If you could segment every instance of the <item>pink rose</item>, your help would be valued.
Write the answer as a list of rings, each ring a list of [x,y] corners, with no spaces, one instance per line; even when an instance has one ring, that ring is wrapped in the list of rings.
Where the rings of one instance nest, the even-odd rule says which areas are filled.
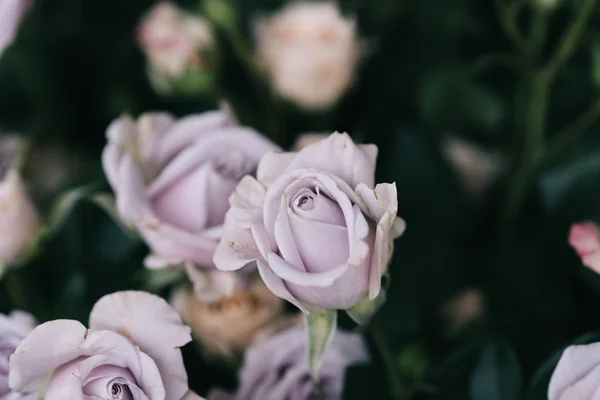
[[[598,273],[600,273],[600,230],[596,224],[592,222],[583,222],[575,224],[571,227],[569,238],[569,242],[579,255],[583,264]]]
[[[568,347],[563,353],[554,371],[549,384],[548,391],[548,400],[592,400],[597,399],[600,388],[600,343],[593,343],[586,345],[576,345]]]
[[[12,43],[16,36],[21,22],[23,18],[32,5],[31,0],[2,0],[0,3],[0,56],[6,48]]]
[[[9,385],[14,390],[43,394],[45,400],[83,399],[92,398],[102,399],[199,400],[199,396],[189,390],[180,348],[191,340],[189,328],[182,324],[180,317],[163,299],[145,292],[126,291],[105,296],[96,303],[90,315],[90,330],[75,320],[57,320],[44,323],[33,330],[19,345],[10,360]]]
[[[347,134],[335,133],[328,138],[310,145],[295,153],[268,153],[258,166],[257,179],[247,176],[241,181],[230,199],[231,208],[227,214],[224,235],[215,254],[214,262],[221,270],[236,270],[254,262],[267,286],[271,291],[307,312],[314,306],[332,309],[350,309],[364,298],[374,299],[380,292],[382,275],[386,271],[393,249],[392,240],[400,235],[404,228],[404,221],[397,217],[397,201],[395,184],[375,184],[374,178],[377,150],[375,145],[355,145]]]
[[[112,123],[107,131],[108,143],[103,154],[104,170],[116,196],[117,211],[124,222],[138,230],[155,255],[146,259],[146,266],[153,267],[190,263],[200,266],[212,267],[212,257],[222,233],[224,217],[228,207],[227,200],[243,175],[254,173],[259,161],[265,153],[278,149],[275,145],[252,129],[231,124],[224,112],[208,112],[176,120],[171,115],[164,113],[151,113],[140,116],[137,121],[127,116],[120,118]]]

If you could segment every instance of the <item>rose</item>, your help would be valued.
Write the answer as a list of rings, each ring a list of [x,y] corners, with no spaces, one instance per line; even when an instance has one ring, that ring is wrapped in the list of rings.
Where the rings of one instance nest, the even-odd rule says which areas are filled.
[[[175,294],[171,302],[187,324],[191,327],[194,337],[203,344],[204,348],[213,353],[218,353],[225,356],[234,356],[237,352],[244,351],[257,335],[266,331],[277,330],[293,322],[297,322],[297,318],[285,315],[281,299],[273,295],[259,280],[246,290],[235,290],[232,295],[210,303],[202,301],[187,289],[179,289]]]
[[[210,112],[199,115],[194,115],[175,121],[171,115],[162,113],[144,114],[136,121],[127,116],[119,118],[108,127],[108,143],[103,154],[103,166],[108,179],[115,193],[118,213],[125,223],[136,228],[151,248],[155,256],[147,258],[146,265],[152,267],[190,263],[201,266],[212,266],[212,257],[221,235],[224,217],[228,207],[226,201],[242,176],[254,172],[259,161],[266,152],[278,149],[275,145],[252,129],[230,124],[224,112]]]
[[[593,343],[586,345],[579,345],[569,346],[563,353],[552,375],[548,389],[548,400],[596,400],[600,389],[600,343]]]
[[[104,296],[95,304],[90,316],[90,330],[75,320],[57,320],[44,323],[33,330],[20,344],[10,359],[9,384],[13,390],[43,393],[46,400],[83,399],[91,398],[106,399],[191,400],[200,398],[188,389],[187,379],[180,348],[191,340],[189,328],[181,323],[180,317],[163,299],[145,292],[125,291]]]
[[[9,315],[0,314],[0,399],[12,399],[16,400],[21,399],[34,399],[33,395],[23,394],[14,392],[10,389],[8,384],[9,368],[9,358],[13,353],[23,338],[27,336],[36,325],[34,318],[27,313],[20,311],[14,311]]]
[[[292,3],[273,15],[258,19],[256,23],[257,49],[259,62],[270,76],[274,86],[281,96],[289,99],[306,108],[323,108],[333,105],[354,81],[356,66],[361,54],[361,46],[357,33],[355,21],[343,17],[334,2],[297,2]]]
[[[158,91],[166,93],[171,92],[175,87],[193,92],[203,90],[210,82],[211,74],[214,69],[212,58],[215,46],[213,34],[207,21],[200,17],[180,10],[177,6],[169,2],[162,2],[154,6],[151,10],[142,20],[138,29],[138,41],[149,61],[149,73],[152,83]],[[182,85],[174,85],[180,81]]]
[[[369,300],[377,297],[381,289],[381,278],[387,267],[393,248],[392,240],[404,230],[404,222],[396,217],[397,203],[395,184],[380,184],[373,188],[377,147],[373,145],[355,145],[347,134],[335,133],[325,140],[308,146],[296,153],[269,153],[261,160],[256,179],[248,176],[241,181],[230,199],[231,208],[227,214],[224,235],[215,254],[215,264],[221,270],[235,270],[255,262],[264,281],[271,291],[307,312],[314,306],[332,309],[348,309],[356,305],[368,293]]]
[[[581,222],[573,225],[570,230],[569,239],[569,243],[576,251],[580,257],[583,264],[598,273],[600,273],[600,230],[596,224],[592,222]]]
[[[40,228],[40,219],[33,203],[18,172],[13,165],[18,157],[22,147],[22,143],[17,137],[0,137],[0,231],[11,233],[3,235],[0,245],[0,270],[7,264],[17,261],[29,247],[37,235]]]
[[[0,3],[0,56],[4,51],[14,40],[18,32],[19,27],[23,18],[32,5],[31,0],[2,0]]]
[[[341,399],[344,382],[345,369],[350,365],[368,362],[369,358],[363,339],[360,335],[338,331],[334,334],[329,348],[322,361],[321,371],[318,384],[311,378],[305,356],[305,331],[300,327],[293,327],[256,344],[247,351],[244,364],[241,369],[240,380],[240,386],[236,395],[232,396],[220,391],[216,391],[209,396],[209,400],[252,400],[256,399],[267,400],[276,400],[292,398],[297,399]]]

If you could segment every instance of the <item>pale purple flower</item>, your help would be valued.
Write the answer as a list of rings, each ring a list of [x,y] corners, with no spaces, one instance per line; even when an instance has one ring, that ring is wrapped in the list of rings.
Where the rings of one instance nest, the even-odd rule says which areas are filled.
[[[294,327],[268,338],[252,347],[247,351],[241,371],[239,388],[236,395],[229,395],[221,391],[216,391],[209,396],[209,400],[276,400],[287,399],[300,400],[321,399],[332,400],[341,399],[346,369],[352,365],[365,363],[369,361],[369,356],[363,338],[358,334],[337,331],[334,335],[330,345],[323,358],[320,370],[318,384],[311,378],[306,357],[306,333],[302,327]]]
[[[593,343],[586,345],[579,345],[569,346],[563,353],[554,371],[549,384],[548,395],[549,400],[596,400],[600,394],[600,343]]]
[[[32,5],[32,0],[2,0],[0,3],[0,56],[4,51],[15,39],[22,20],[25,15]]]
[[[597,273],[600,273],[600,228],[593,222],[587,221],[573,224],[571,227],[569,234],[569,242],[570,244],[580,257],[583,264]]]
[[[13,392],[9,387],[8,381],[9,373],[9,359],[19,344],[32,330],[36,324],[34,319],[30,314],[20,311],[14,311],[8,315],[0,314],[0,400],[17,400],[34,399],[33,395]]]
[[[13,390],[39,393],[46,400],[70,400],[94,398],[102,399],[199,400],[199,396],[189,390],[180,348],[191,340],[189,327],[183,325],[179,316],[163,299],[145,292],[125,291],[104,296],[95,304],[90,316],[90,330],[75,320],[54,320],[38,326],[23,340],[11,357],[9,383]]]
[[[404,230],[404,221],[397,217],[396,184],[374,184],[377,147],[373,145],[356,145],[347,134],[335,133],[326,139],[308,146],[296,153],[268,153],[258,166],[257,179],[247,175],[240,183],[230,199],[231,207],[227,215],[224,235],[215,254],[215,264],[221,270],[235,270],[256,262],[261,276],[271,291],[307,312],[314,306],[335,309],[350,309],[367,296],[372,300],[380,294],[382,276],[386,270],[393,250],[392,240]]]
[[[213,255],[222,234],[224,217],[228,207],[227,200],[243,175],[254,173],[260,160],[265,153],[276,150],[277,146],[252,129],[232,124],[226,113],[216,111],[186,117],[178,120],[166,113],[145,113],[136,120],[128,116],[121,117],[112,123],[107,131],[108,143],[103,154],[103,164],[106,175],[115,193],[118,214],[125,223],[138,231],[152,250],[153,256],[146,259],[146,265],[153,268],[190,263],[198,266],[211,267]]]

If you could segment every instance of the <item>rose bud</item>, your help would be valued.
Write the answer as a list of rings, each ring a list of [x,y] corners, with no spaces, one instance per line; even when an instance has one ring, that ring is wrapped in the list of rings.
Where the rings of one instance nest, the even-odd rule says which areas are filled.
[[[442,143],[442,149],[451,165],[455,168],[460,182],[467,193],[473,198],[479,199],[494,182],[503,168],[504,162],[498,154],[483,149],[460,138],[449,136]]]
[[[341,399],[344,383],[345,369],[352,365],[369,362],[369,356],[363,339],[359,334],[347,333],[339,331],[333,336],[330,346],[322,361],[320,379],[318,383],[311,379],[305,359],[306,346],[305,337],[305,331],[300,327],[294,327],[286,330],[254,345],[247,351],[245,361],[240,374],[240,385],[235,395],[230,395],[221,391],[215,391],[209,396],[209,400],[252,400],[259,399],[266,400],[291,399]]]
[[[2,0],[0,3],[0,57],[5,49],[13,42],[17,35],[22,20],[32,5],[31,0]]]
[[[8,384],[9,370],[9,358],[14,352],[21,341],[32,331],[36,324],[35,320],[30,314],[20,311],[14,311],[9,315],[0,314],[0,398],[4,399],[19,400],[24,400],[26,399],[33,400],[37,398],[33,395],[14,392],[10,389]]]
[[[90,316],[90,330],[76,320],[57,320],[44,323],[33,330],[20,344],[10,359],[9,385],[13,390],[42,393],[45,400],[81,399],[85,398],[110,399],[143,399],[200,400],[199,396],[189,390],[186,373],[180,348],[191,340],[189,327],[182,324],[179,316],[163,299],[145,292],[125,291],[104,296],[95,305]]]
[[[8,264],[15,262],[23,255],[36,238],[40,228],[40,218],[21,178],[14,165],[19,156],[23,143],[16,137],[0,137],[0,230],[3,234],[0,243],[0,270]]]
[[[277,330],[293,322],[299,322],[298,318],[285,316],[283,312],[283,304],[281,299],[275,296],[261,282],[257,282],[247,290],[237,290],[230,296],[221,299],[217,302],[203,302],[188,289],[180,289],[175,293],[171,302],[183,319],[192,329],[193,336],[199,341],[208,352],[225,356],[231,357],[245,350],[257,334],[267,331]]]
[[[207,92],[212,86],[215,69],[216,55],[213,34],[207,21],[196,15],[182,11],[175,4],[168,2],[160,2],[143,19],[138,29],[138,41],[140,46],[145,53],[149,63],[149,74],[152,84],[158,92],[166,94],[172,93],[193,94]]]
[[[548,400],[593,400],[597,399],[600,388],[600,343],[593,343],[586,345],[579,345],[569,346],[563,353],[552,375],[548,389]]]
[[[224,217],[228,207],[227,200],[243,175],[254,173],[259,161],[266,152],[276,150],[276,146],[252,129],[231,124],[224,112],[209,112],[176,120],[171,115],[163,113],[144,114],[136,121],[127,116],[120,118],[112,123],[107,131],[108,143],[103,153],[103,166],[109,182],[115,192],[117,211],[124,223],[136,229],[151,248],[153,256],[146,258],[146,266],[156,268],[172,265],[191,264],[209,269],[213,268],[212,257],[222,233]]]
[[[600,273],[600,230],[596,224],[592,222],[575,223],[571,228],[569,236],[569,244],[575,249],[584,265],[598,273]]]
[[[358,37],[356,24],[353,19],[344,18],[334,2],[296,2],[290,4],[275,14],[258,19],[255,25],[259,63],[269,74],[274,88],[281,96],[290,100],[307,109],[320,109],[334,105],[353,83],[358,62],[361,56],[361,44]]]
[[[396,184],[374,184],[377,147],[373,145],[355,145],[347,134],[334,133],[329,138],[310,145],[295,153],[270,153],[264,156],[258,168],[257,177],[245,176],[229,200],[231,207],[226,218],[224,235],[215,254],[215,264],[221,270],[236,270],[256,261],[261,276],[271,291],[307,312],[314,306],[335,309],[350,309],[366,295],[372,300],[380,293],[382,276],[386,270],[393,249],[392,240],[400,235],[404,228],[404,221],[397,217]]]

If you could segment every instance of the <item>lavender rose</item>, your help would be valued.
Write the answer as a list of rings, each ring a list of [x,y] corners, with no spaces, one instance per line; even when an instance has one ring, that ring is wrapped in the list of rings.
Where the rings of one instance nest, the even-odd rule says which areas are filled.
[[[598,394],[600,390],[600,343],[593,343],[586,345],[576,345],[568,347],[563,353],[554,371],[549,384],[548,395],[548,400],[593,400],[598,398]]]
[[[4,51],[14,40],[17,34],[21,22],[23,18],[32,5],[31,0],[2,0],[0,3],[0,56]]]
[[[146,260],[146,266],[153,267],[190,263],[200,266],[212,267],[212,257],[222,233],[224,217],[228,207],[227,200],[243,175],[254,173],[261,157],[267,152],[277,150],[276,146],[252,129],[233,125],[225,112],[209,112],[176,120],[167,113],[154,113],[144,114],[135,121],[128,116],[122,117],[112,123],[108,129],[108,143],[103,154],[103,167],[116,196],[117,211],[125,223],[137,229],[150,247],[154,255]]]
[[[393,248],[392,240],[404,230],[404,221],[397,217],[396,184],[375,184],[374,177],[377,149],[375,145],[355,145],[347,134],[335,133],[327,139],[310,145],[295,153],[268,153],[262,160],[258,168],[257,179],[247,175],[240,183],[230,199],[231,208],[227,215],[224,235],[215,254],[215,264],[221,270],[235,270],[255,262],[264,281],[271,291],[307,312],[314,306],[330,309],[350,309],[365,298],[374,299],[380,294],[382,275],[386,270]]]
[[[36,323],[33,317],[27,313],[20,311],[14,311],[9,315],[0,314],[0,399],[21,400],[29,399],[33,400],[35,398],[33,395],[14,392],[9,388],[8,380],[9,374],[9,357],[12,355],[19,344],[32,330],[35,327]]]
[[[363,338],[359,335],[338,331],[334,335],[329,348],[322,361],[321,371],[318,385],[311,377],[305,355],[305,331],[300,327],[294,327],[270,337],[263,342],[257,344],[249,349],[246,354],[245,362],[241,370],[240,385],[236,395],[229,395],[223,392],[216,391],[209,396],[209,400],[240,400],[321,399],[333,400],[341,399],[344,382],[344,376],[346,368],[354,364],[369,362],[369,357]]]
[[[9,383],[12,390],[41,393],[46,400],[82,399],[93,398],[102,399],[197,400],[201,398],[188,389],[187,379],[180,348],[191,340],[189,328],[181,323],[180,317],[163,299],[145,292],[128,291],[115,293],[101,298],[94,307],[90,316],[91,330],[74,320],[57,320],[44,323],[33,330],[21,343],[11,357]]]

